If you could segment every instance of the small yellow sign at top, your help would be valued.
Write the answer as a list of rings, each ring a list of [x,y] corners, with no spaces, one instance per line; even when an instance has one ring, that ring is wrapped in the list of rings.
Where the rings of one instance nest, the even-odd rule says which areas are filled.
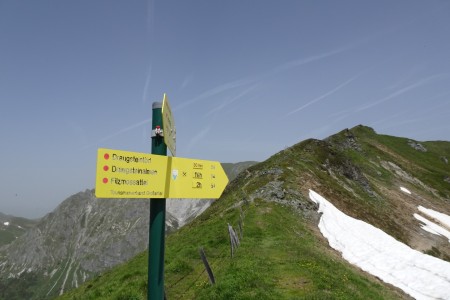
[[[176,156],[176,129],[175,124],[172,113],[169,103],[167,95],[164,93],[162,107],[162,114],[164,142],[171,152],[173,156]]]

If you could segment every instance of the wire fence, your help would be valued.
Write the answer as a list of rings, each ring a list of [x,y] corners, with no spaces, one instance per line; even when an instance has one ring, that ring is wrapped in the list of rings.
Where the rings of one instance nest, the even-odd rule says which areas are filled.
[[[233,259],[236,254],[236,252],[239,247],[244,236],[244,221],[245,215],[242,207],[239,207],[240,211],[239,215],[239,219],[235,228],[229,223],[227,223],[227,228],[230,244],[230,249],[229,255],[226,255],[227,249],[222,250],[217,256],[216,254],[212,261],[209,261],[207,257],[207,252],[203,246],[199,247],[198,251],[204,268],[201,268],[199,272],[196,274],[189,273],[182,276],[176,281],[166,288],[169,290],[177,285],[189,276],[194,276],[194,279],[191,284],[189,284],[183,294],[185,294],[196,285],[198,286],[200,281],[202,276],[206,273],[208,277],[210,285],[216,285],[216,278],[214,275],[214,268],[219,266],[226,260]],[[205,281],[203,279],[200,283],[202,285],[209,284]]]

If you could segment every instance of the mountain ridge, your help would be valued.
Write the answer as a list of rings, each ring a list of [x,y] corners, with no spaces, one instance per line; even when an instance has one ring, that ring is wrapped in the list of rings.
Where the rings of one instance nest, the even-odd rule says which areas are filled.
[[[410,139],[377,134],[371,127],[357,126],[350,129],[345,129],[323,140],[309,139],[289,147],[241,173],[227,187],[222,197],[191,223],[168,237],[166,253],[166,291],[169,298],[180,299],[242,298],[283,299],[295,298],[390,299],[409,299],[408,295],[351,265],[332,249],[316,227],[320,216],[315,205],[308,197],[310,189],[319,192],[346,214],[371,224],[411,247],[444,260],[449,260],[449,241],[444,237],[425,231],[414,217],[420,204],[444,213],[450,212],[450,185],[445,180],[450,172],[446,159],[450,158],[450,142],[417,142]],[[106,291],[117,297],[144,299],[146,294],[146,271],[136,266],[146,264],[145,254],[140,254],[128,263],[119,266],[90,283],[65,295],[60,299],[95,299],[108,299]],[[216,278],[216,285],[208,284],[198,253],[198,247],[204,247]],[[229,257],[230,242],[227,229],[227,223],[239,233],[242,224],[241,242],[234,258]],[[404,193],[400,187],[413,191],[411,195]],[[114,278],[127,278],[123,283]]]

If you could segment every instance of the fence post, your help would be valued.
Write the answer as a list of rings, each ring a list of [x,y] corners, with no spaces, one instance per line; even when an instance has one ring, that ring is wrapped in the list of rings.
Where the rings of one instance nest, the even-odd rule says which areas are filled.
[[[200,254],[202,260],[209,277],[210,282],[213,286],[215,283],[215,279],[213,274],[212,269],[211,269],[206,257],[205,253],[203,249],[203,247],[202,246],[199,250]]]
[[[238,226],[239,224],[240,236],[242,240],[243,237],[243,228],[242,219],[240,219],[239,222]]]
[[[228,230],[230,238],[231,254],[231,258],[233,258],[234,252],[234,242],[231,231],[232,229],[231,230],[231,226],[228,222],[227,226],[228,224]]]

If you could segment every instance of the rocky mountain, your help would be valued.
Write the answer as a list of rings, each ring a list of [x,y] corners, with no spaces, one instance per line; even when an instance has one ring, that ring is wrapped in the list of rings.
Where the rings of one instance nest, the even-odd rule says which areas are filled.
[[[149,201],[125,199],[119,201],[111,199],[96,199],[93,190],[86,190],[70,197],[59,205],[54,211],[43,217],[37,225],[29,230],[15,241],[1,249],[0,270],[3,278],[19,278],[24,273],[35,273],[37,277],[42,277],[43,283],[40,287],[39,297],[46,296],[54,296],[83,282],[92,275],[111,267],[132,257],[146,248],[148,243]],[[168,213],[167,217],[167,230],[171,231],[178,227],[177,220]]]
[[[0,248],[0,286],[4,287],[0,293],[0,299],[24,298],[35,299],[51,298],[79,285],[94,275],[125,261],[148,248],[149,216],[150,202],[145,199],[97,199],[94,194],[94,190],[86,190],[70,197],[63,202],[52,212],[48,214],[23,234],[12,242]],[[166,215],[166,229],[168,233],[173,232],[188,221],[194,218],[210,205],[210,201],[178,199],[174,200],[169,199]],[[2,226],[15,226],[16,221],[7,221],[6,217],[1,218],[5,220]],[[238,163],[235,168],[231,166],[230,170],[237,173]],[[17,294],[17,284],[22,294]],[[232,172],[229,176],[236,176]]]
[[[169,299],[411,299],[403,291],[352,265],[333,249],[317,227],[321,218],[317,204],[310,199],[310,189],[322,195],[343,213],[377,228],[407,246],[437,258],[441,261],[450,261],[449,238],[442,233],[448,225],[423,213],[422,207],[450,216],[450,164],[450,142],[420,142],[405,138],[377,134],[372,128],[357,126],[342,131],[324,140],[305,140],[274,155],[267,160],[249,168],[229,184],[221,198],[213,203],[202,215],[167,238],[166,242],[165,289]],[[145,252],[78,288],[63,295],[60,299],[145,299],[147,294],[145,283],[147,279],[146,256]],[[215,284],[211,284],[198,250],[204,250],[212,270]],[[439,225],[441,232],[430,230],[424,222]]]

